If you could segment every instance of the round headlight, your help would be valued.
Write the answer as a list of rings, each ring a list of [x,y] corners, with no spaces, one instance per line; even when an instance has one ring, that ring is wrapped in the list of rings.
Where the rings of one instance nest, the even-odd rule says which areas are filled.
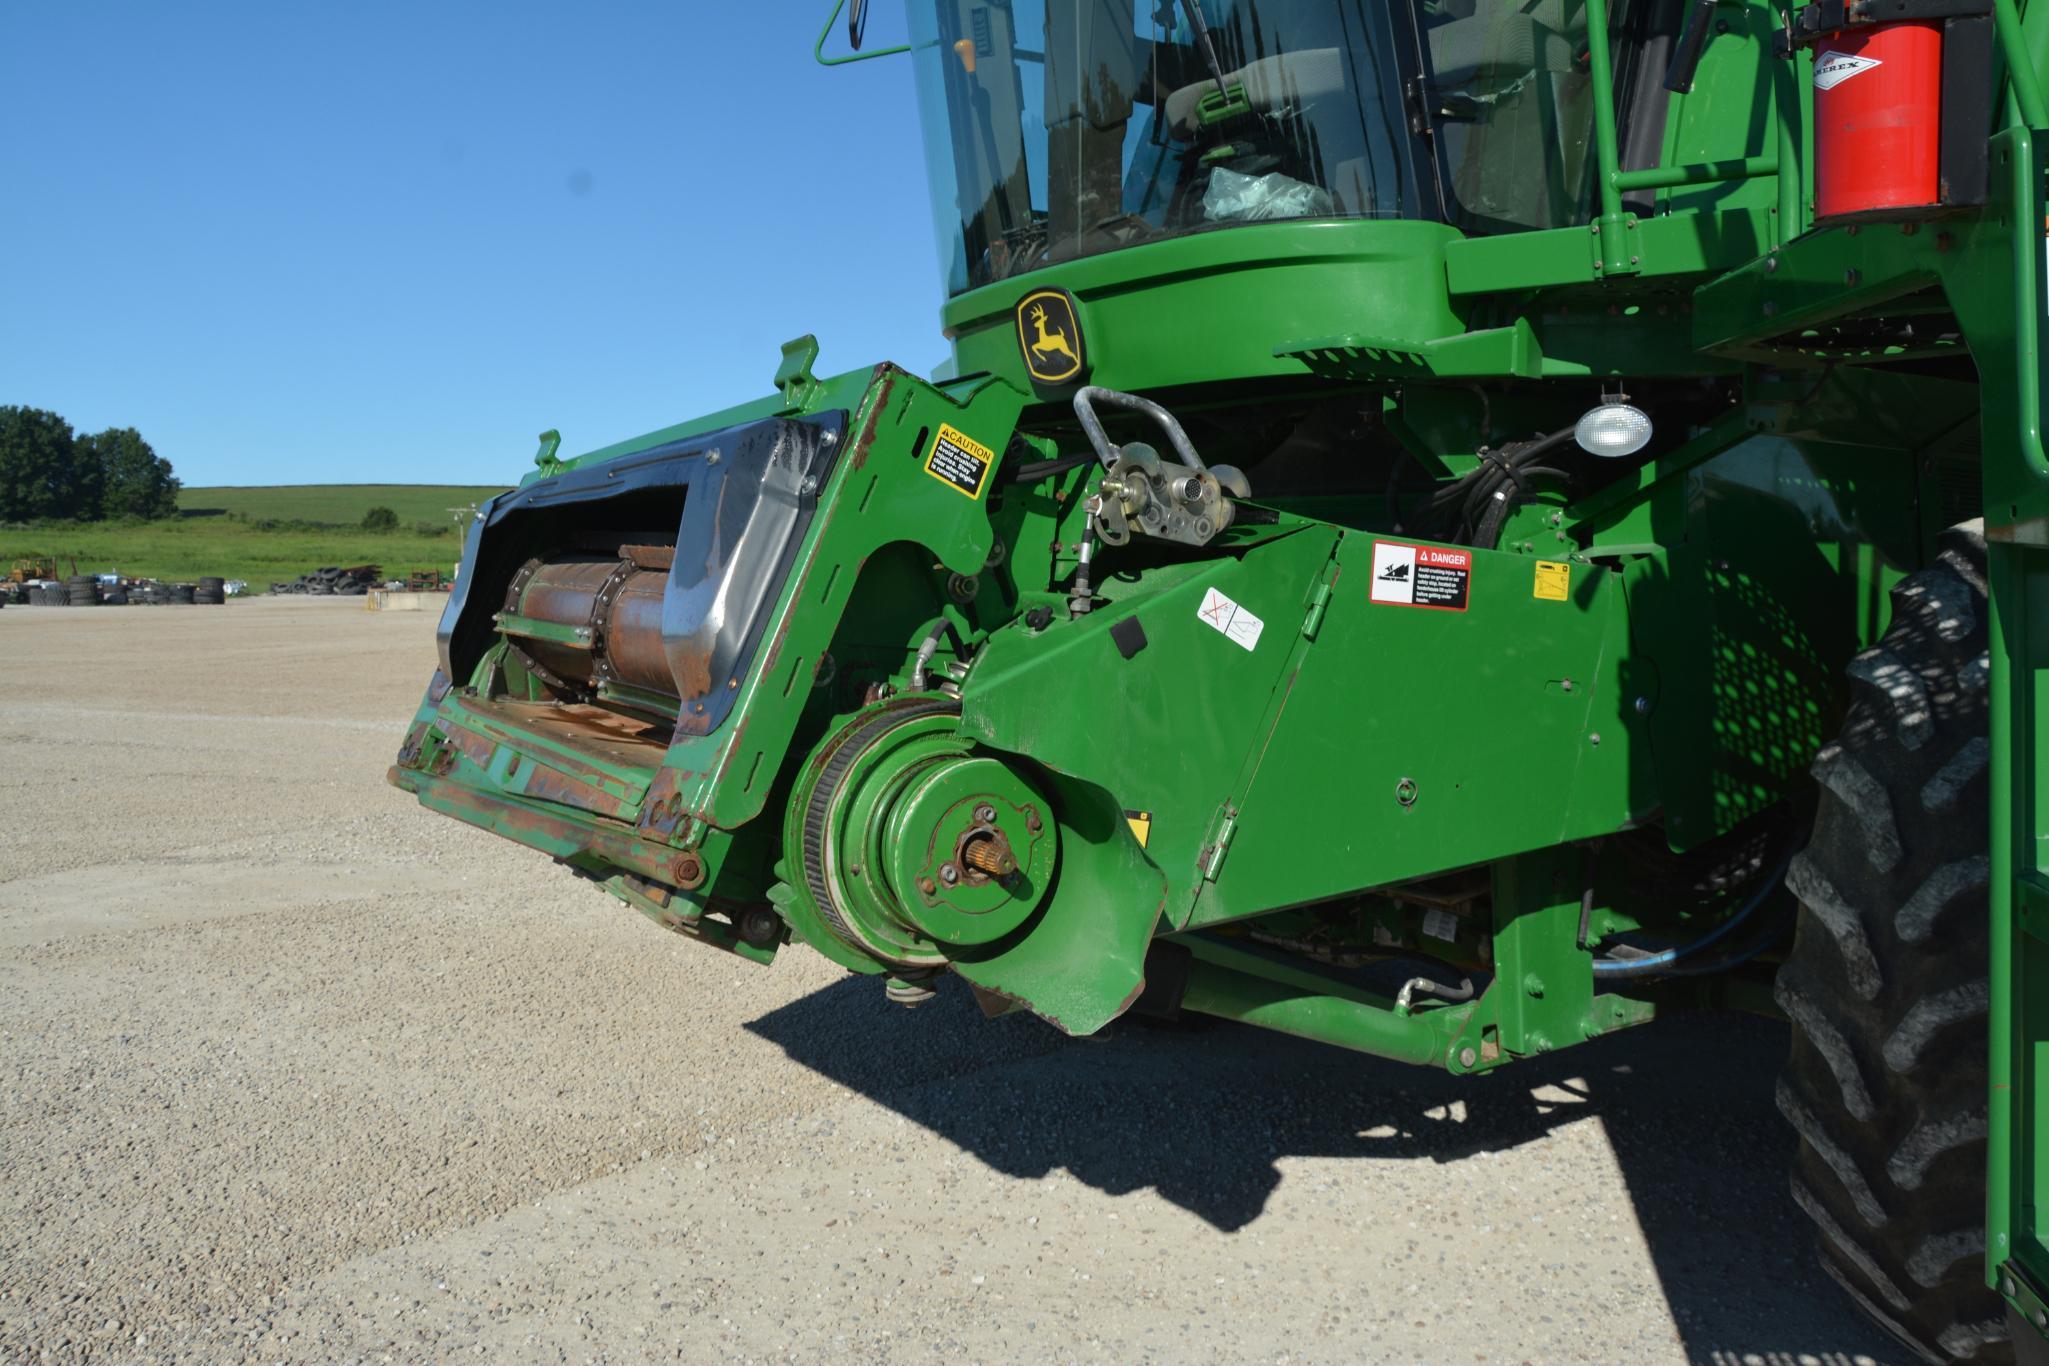
[[[1652,422],[1646,414],[1634,406],[1623,403],[1605,403],[1587,412],[1576,425],[1574,435],[1577,444],[1588,453],[1603,457],[1623,457],[1636,453],[1648,443],[1652,434]]]

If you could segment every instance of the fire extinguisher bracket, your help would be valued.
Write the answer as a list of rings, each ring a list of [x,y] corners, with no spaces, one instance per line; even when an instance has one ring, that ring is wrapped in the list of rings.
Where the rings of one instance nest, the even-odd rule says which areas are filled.
[[[1843,31],[1902,22],[1949,20],[1953,18],[1990,17],[1993,9],[1991,0],[1816,0],[1795,12],[1790,32],[1782,30],[1775,35],[1775,47],[1780,58],[1790,58],[1793,49],[1814,46]]]

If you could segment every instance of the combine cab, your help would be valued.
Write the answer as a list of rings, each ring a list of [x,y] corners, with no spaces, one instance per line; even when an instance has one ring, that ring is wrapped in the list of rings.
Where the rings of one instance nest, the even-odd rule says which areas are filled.
[[[909,46],[900,53],[921,103],[952,360],[929,378],[887,364],[820,378],[809,338],[788,345],[765,397],[569,460],[547,433],[529,476],[476,519],[439,633],[440,661],[390,776],[425,805],[550,854],[665,927],[762,964],[801,943],[913,1006],[955,976],[993,1013],[1025,1009],[1076,1035],[1130,1014],[1221,1016],[1457,1074],[1485,1072],[1688,1007],[1776,1010],[1794,1029],[1779,1101],[1800,1140],[1792,1194],[1819,1226],[1823,1260],[1865,1308],[1925,1355],[1991,1361],[2044,1313],[2049,1261],[2036,1224],[2044,955],[2038,731],[2049,467],[2039,440],[2043,105],[2030,55],[2049,46],[2049,9],[2019,19],[2007,0],[1820,0],[1786,14],[1759,0],[1424,0],[1386,5],[1268,0],[911,0]]]

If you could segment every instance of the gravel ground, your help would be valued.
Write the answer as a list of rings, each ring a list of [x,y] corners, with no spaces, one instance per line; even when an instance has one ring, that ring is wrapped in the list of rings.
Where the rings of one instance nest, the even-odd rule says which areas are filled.
[[[367,613],[359,600],[254,599],[219,608],[6,609],[0,626],[0,1360],[841,1359],[1841,1363],[1898,1359],[1818,1270],[1781,1174],[1788,1144],[1769,1097],[1784,1031],[1759,1021],[1714,1019],[1654,1026],[1468,1083],[1228,1025],[1188,1034],[1126,1027],[1074,1042],[1027,1018],[985,1023],[960,991],[912,1014],[801,949],[766,971],[668,935],[536,854],[419,810],[382,777],[431,665],[433,615]]]

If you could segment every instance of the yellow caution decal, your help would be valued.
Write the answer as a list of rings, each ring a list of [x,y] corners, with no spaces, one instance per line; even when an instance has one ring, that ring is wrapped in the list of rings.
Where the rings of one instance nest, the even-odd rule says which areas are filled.
[[[1142,848],[1147,847],[1152,823],[1152,812],[1126,809],[1123,813],[1134,836]]]
[[[972,500],[979,498],[995,461],[995,452],[950,425],[941,423],[924,464],[925,472]]]
[[[1538,560],[1535,564],[1533,594],[1534,598],[1542,600],[1565,601],[1569,599],[1571,568],[1569,563]]]

